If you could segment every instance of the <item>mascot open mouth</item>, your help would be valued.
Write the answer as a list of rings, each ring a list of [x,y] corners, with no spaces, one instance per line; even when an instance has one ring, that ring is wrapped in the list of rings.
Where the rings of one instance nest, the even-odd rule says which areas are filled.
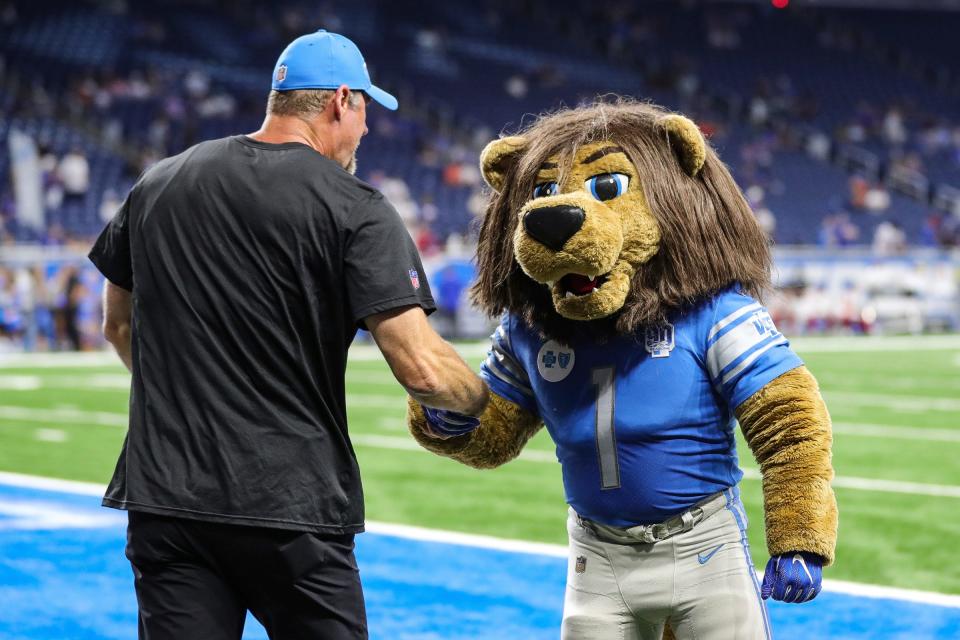
[[[581,297],[589,295],[602,286],[607,280],[608,274],[591,277],[574,273],[566,275],[557,282],[555,286],[555,292],[558,296],[566,298],[575,297]]]

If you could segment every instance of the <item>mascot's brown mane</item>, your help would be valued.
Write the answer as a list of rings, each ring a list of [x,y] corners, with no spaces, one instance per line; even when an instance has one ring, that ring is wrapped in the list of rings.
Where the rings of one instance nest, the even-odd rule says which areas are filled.
[[[492,317],[509,311],[549,337],[568,342],[578,334],[609,338],[617,334],[633,334],[643,326],[662,322],[736,282],[748,294],[760,300],[770,283],[771,258],[768,241],[726,166],[707,143],[703,167],[692,177],[684,169],[683,143],[662,124],[669,112],[655,105],[620,98],[613,102],[598,101],[589,106],[563,110],[540,117],[518,134],[527,141],[523,148],[503,158],[496,170],[503,175],[502,188],[490,198],[480,229],[477,257],[479,276],[471,291],[474,302]],[[579,322],[564,318],[555,311],[547,287],[528,278],[514,258],[513,239],[520,209],[532,196],[538,171],[549,157],[556,156],[561,174],[570,169],[578,146],[601,141],[612,141],[622,149],[637,169],[643,191],[661,233],[660,250],[635,273],[624,307],[607,318]]]

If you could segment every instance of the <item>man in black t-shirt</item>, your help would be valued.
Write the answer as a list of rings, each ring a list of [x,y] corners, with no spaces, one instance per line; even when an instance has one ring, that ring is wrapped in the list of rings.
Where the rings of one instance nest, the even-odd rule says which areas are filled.
[[[424,405],[474,415],[483,412],[486,386],[428,325],[425,315],[435,308],[418,254],[397,213],[379,192],[353,176],[356,148],[366,131],[365,114],[370,99],[395,110],[396,99],[371,84],[360,50],[343,36],[322,31],[295,39],[277,61],[264,124],[256,133],[206,142],[159,163],[140,178],[89,254],[106,279],[104,332],[132,373],[129,431],[103,505],[129,511],[127,556],[133,565],[143,639],[240,639],[247,609],[263,623],[272,638],[366,638],[366,619],[352,539],[365,525],[359,468],[347,432],[344,379],[348,348],[359,326],[369,329],[399,382]]]

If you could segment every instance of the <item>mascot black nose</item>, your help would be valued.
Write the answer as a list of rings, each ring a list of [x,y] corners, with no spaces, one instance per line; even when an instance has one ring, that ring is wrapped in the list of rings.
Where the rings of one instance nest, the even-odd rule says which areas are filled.
[[[534,239],[555,251],[560,251],[566,241],[580,230],[585,220],[585,213],[581,208],[567,205],[559,205],[557,206],[545,207],[532,210],[525,215],[523,222],[526,232]]]

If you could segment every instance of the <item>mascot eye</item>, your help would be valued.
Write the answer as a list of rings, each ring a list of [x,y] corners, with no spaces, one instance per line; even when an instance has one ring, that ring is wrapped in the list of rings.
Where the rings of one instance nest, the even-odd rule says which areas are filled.
[[[536,185],[533,192],[533,198],[539,198],[558,194],[559,189],[557,182],[544,182]]]
[[[585,181],[585,188],[592,196],[598,200],[604,201],[612,199],[621,195],[626,191],[629,183],[629,176],[621,173],[607,173],[592,177]]]

